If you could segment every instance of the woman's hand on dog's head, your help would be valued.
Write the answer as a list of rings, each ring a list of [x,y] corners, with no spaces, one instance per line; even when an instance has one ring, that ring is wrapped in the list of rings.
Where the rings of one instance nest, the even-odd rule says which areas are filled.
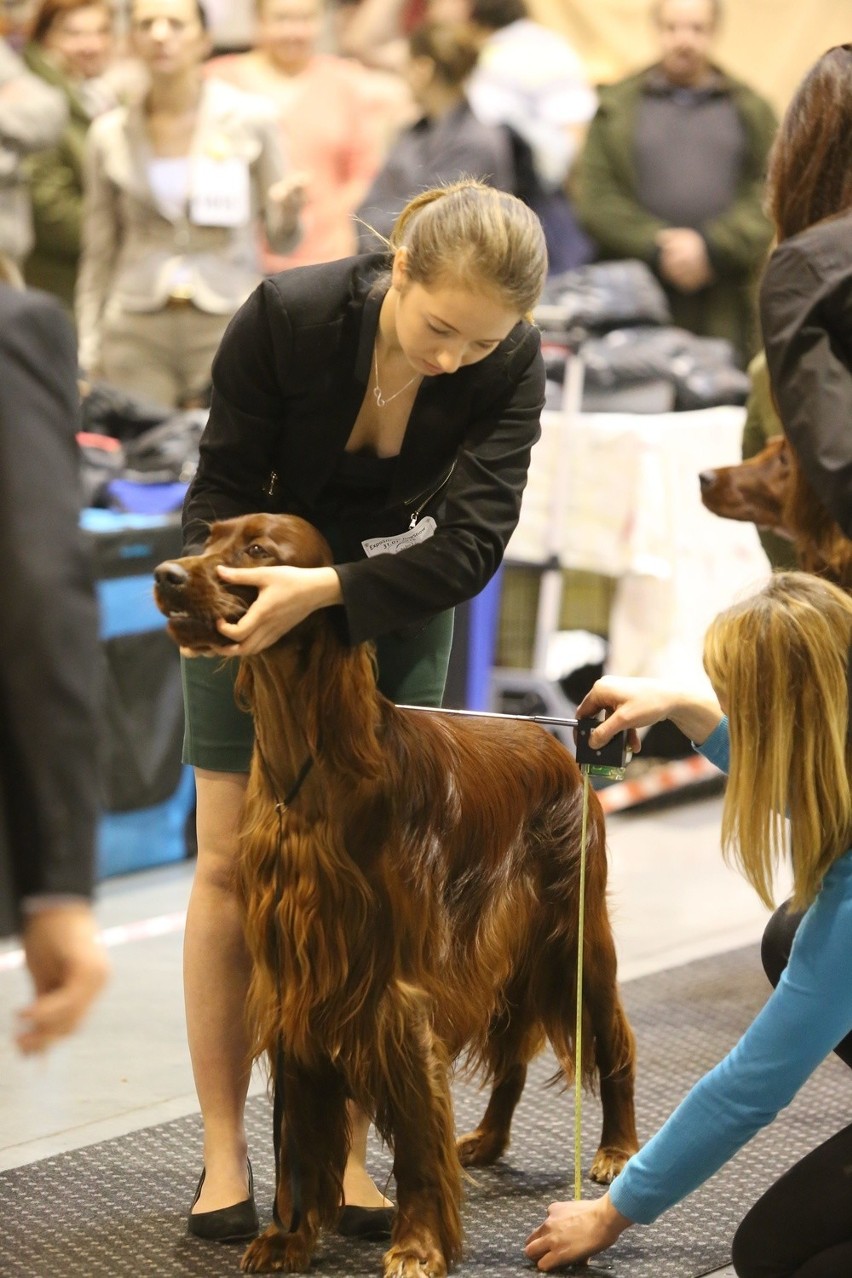
[[[220,566],[217,570],[221,578],[228,583],[256,588],[259,594],[241,619],[233,624],[220,619],[216,625],[223,637],[222,656],[243,656],[254,655],[272,645],[317,609],[342,603],[342,595],[339,578],[332,567],[304,568],[286,565],[252,568],[233,568]]]

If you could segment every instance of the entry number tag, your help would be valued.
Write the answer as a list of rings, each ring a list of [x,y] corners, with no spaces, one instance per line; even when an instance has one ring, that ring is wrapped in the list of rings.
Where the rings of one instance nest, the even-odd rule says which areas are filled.
[[[236,227],[246,225],[250,219],[250,194],[249,167],[244,159],[237,157],[213,158],[206,156],[198,156],[193,167],[190,213],[191,220],[197,225],[221,227]]]
[[[362,546],[368,558],[383,554],[394,554],[419,544],[432,537],[436,529],[436,522],[433,517],[427,516],[417,523],[415,527],[395,536],[373,538],[362,541]]]

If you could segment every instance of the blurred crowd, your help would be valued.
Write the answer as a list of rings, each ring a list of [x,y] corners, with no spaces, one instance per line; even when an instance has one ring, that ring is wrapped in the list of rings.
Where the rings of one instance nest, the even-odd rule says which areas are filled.
[[[769,102],[715,63],[713,53],[721,16],[717,0],[658,0],[648,8],[660,52],[654,64],[612,85],[596,86],[563,34],[530,17],[525,0],[257,0],[249,47],[222,48],[200,0],[134,0],[117,11],[108,0],[45,0],[6,8],[17,16],[0,45],[0,245],[7,281],[18,277],[59,297],[77,326],[81,375],[179,409],[204,406],[210,362],[230,318],[263,274],[377,248],[409,197],[437,183],[473,175],[522,197],[542,218],[553,275],[602,259],[641,259],[667,293],[674,324],[701,336],[727,338],[743,366],[755,353],[754,284],[772,235],[763,207],[763,179],[776,121]]]

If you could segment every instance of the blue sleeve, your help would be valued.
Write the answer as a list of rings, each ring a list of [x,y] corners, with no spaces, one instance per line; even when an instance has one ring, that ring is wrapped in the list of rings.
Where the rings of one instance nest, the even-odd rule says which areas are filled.
[[[610,1189],[613,1205],[631,1220],[647,1224],[703,1183],[738,1151],[759,1129],[769,1124],[790,1101],[812,1072],[852,1028],[852,983],[848,975],[852,933],[852,852],[847,852],[827,873],[820,892],[800,923],[788,964],[775,991],[731,1053],[693,1088],[657,1134],[632,1158]]]
[[[722,771],[726,773],[729,771],[730,749],[728,719],[726,715],[706,740],[700,745],[693,744],[694,748]]]

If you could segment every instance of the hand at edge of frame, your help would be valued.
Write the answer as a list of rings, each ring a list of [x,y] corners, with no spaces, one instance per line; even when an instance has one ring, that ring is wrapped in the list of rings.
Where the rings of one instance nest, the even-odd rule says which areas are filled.
[[[59,1039],[73,1032],[86,1016],[109,976],[109,963],[98,934],[97,924],[90,904],[81,902],[42,907],[26,917],[22,930],[25,959],[35,987],[35,999],[18,1013],[18,1026],[15,1036],[17,1045],[23,1054],[43,1052]]]

